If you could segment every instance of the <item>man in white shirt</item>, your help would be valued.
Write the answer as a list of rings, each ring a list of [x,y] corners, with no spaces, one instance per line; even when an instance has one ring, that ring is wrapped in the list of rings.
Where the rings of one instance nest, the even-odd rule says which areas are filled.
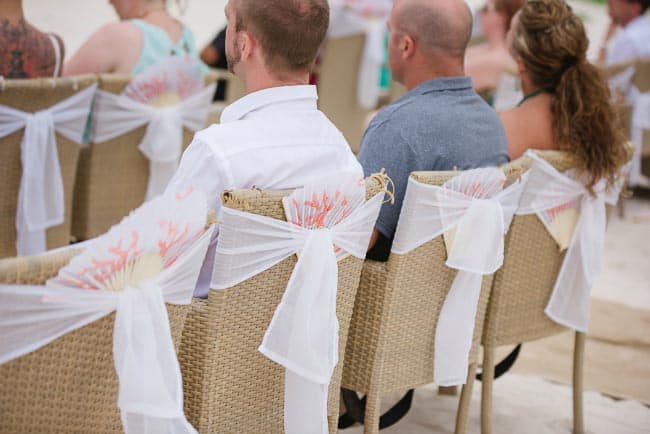
[[[193,187],[207,194],[210,207],[219,213],[221,208],[221,194],[224,190],[257,187],[263,189],[283,189],[299,187],[315,178],[328,176],[337,171],[351,171],[363,177],[363,171],[340,131],[317,108],[317,95],[315,86],[308,85],[309,72],[328,28],[329,10],[327,0],[229,0],[225,10],[228,22],[226,37],[226,55],[230,70],[243,80],[247,95],[227,107],[222,113],[221,122],[197,133],[183,156],[179,167],[167,190],[180,191]],[[207,297],[212,272],[217,229],[200,275],[194,296]]]
[[[643,58],[650,58],[650,18],[645,13],[650,5],[650,0],[608,0],[608,11],[612,21],[612,25],[619,26],[618,31],[613,34],[611,41],[607,44],[605,60],[606,65],[614,65],[628,62]]]

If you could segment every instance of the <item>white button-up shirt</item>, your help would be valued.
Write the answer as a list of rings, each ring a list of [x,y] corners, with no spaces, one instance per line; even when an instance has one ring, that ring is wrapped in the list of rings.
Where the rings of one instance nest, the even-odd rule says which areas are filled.
[[[635,19],[626,26],[618,31],[613,37],[611,42],[608,46],[607,51],[606,64],[613,65],[644,58],[650,58],[650,18],[646,15],[641,15]]]
[[[338,171],[350,171],[363,178],[363,171],[342,134],[317,107],[317,95],[315,86],[297,85],[270,88],[255,92],[243,97],[224,109],[221,118],[221,124],[215,124],[197,133],[193,141],[184,153],[179,168],[166,189],[173,191],[183,191],[191,186],[206,193],[210,206],[219,216],[221,208],[221,194],[224,190],[256,187],[262,189],[285,189],[301,187],[313,179],[327,177]],[[207,296],[212,271],[217,229],[200,275],[194,295],[202,297]]]

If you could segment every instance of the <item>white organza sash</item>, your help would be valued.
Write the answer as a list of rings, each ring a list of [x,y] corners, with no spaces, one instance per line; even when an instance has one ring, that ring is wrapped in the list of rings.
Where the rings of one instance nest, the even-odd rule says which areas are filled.
[[[25,129],[21,145],[22,178],[20,182],[16,223],[17,233],[17,255],[37,254],[46,250],[46,229],[63,223],[65,205],[63,183],[59,161],[56,140],[56,132],[77,143],[81,143],[83,134],[97,85],[93,85],[44,110],[30,113],[0,105],[0,137],[4,137],[23,128]]]
[[[186,420],[183,411],[183,392],[181,375],[172,340],[165,303],[185,306],[190,303],[194,286],[212,233],[208,230],[172,265],[153,278],[135,287],[119,292],[85,290],[63,286],[34,286],[0,285],[0,364],[34,351],[62,336],[93,322],[115,311],[113,350],[115,366],[119,381],[118,403],[125,432],[130,433],[168,434],[193,433],[197,432]]]
[[[141,103],[122,95],[118,95],[98,90],[94,110],[93,140],[99,143],[118,137],[144,125],[148,124],[143,140],[139,145],[139,150],[150,160],[150,173],[146,197],[146,201],[163,192],[177,167],[182,153],[183,137],[183,126],[195,132],[204,126],[216,86],[213,84],[173,106],[155,107]]]
[[[504,237],[517,206],[523,186],[518,182],[503,190],[505,175],[497,168],[483,168],[466,171],[446,183],[442,187],[424,184],[410,177],[392,248],[391,254],[405,254],[440,235],[455,229],[453,244],[448,251],[447,266],[458,270],[442,308],[436,330],[434,360],[434,380],[436,384],[445,386],[464,384],[467,376],[467,363],[472,341],[475,321],[483,275],[492,274],[501,267],[503,260]]]
[[[362,108],[375,110],[380,96],[380,77],[381,69],[384,58],[384,40],[386,33],[386,27],[385,20],[389,13],[391,6],[389,1],[383,0],[368,1],[367,14],[365,5],[355,5],[345,1],[337,1],[331,2],[331,17],[328,38],[340,38],[358,34],[365,34],[366,38],[357,79],[357,101]],[[374,8],[370,7],[370,3],[374,3]]]
[[[218,290],[231,287],[270,268],[293,254],[298,254],[298,260],[281,301],[276,310],[259,349],[267,357],[286,368],[285,385],[285,432],[295,434],[328,432],[327,415],[328,386],[334,369],[338,361],[338,321],[336,315],[336,302],[338,271],[334,245],[360,259],[365,257],[369,239],[382,203],[383,194],[377,194],[333,227],[312,230],[279,220],[223,207],[211,287]]]
[[[529,150],[525,155],[533,160],[533,164],[526,175],[526,185],[516,214],[521,215],[536,214],[548,229],[550,228],[555,210],[561,210],[575,202],[579,208],[579,217],[545,312],[553,321],[581,332],[586,332],[589,320],[589,297],[594,280],[600,273],[602,266],[602,257],[606,224],[606,203],[615,204],[618,197],[617,188],[605,193],[605,181],[601,180],[594,188],[595,196],[592,196],[583,184],[560,172],[533,152]]]

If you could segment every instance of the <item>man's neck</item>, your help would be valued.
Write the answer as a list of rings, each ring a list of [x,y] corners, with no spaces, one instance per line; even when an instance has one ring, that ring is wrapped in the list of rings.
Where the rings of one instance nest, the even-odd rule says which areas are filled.
[[[448,77],[458,77],[465,76],[463,65],[456,62],[455,64],[442,64],[435,68],[427,67],[419,68],[415,68],[405,75],[404,80],[404,84],[407,90],[410,90],[427,81],[439,78]]]
[[[627,21],[621,24],[621,27],[626,27],[633,22],[638,18],[644,15],[640,15],[638,16],[630,17]]]
[[[265,89],[282,86],[305,85],[309,84],[309,72],[291,72],[280,74],[275,74],[271,73],[264,68],[251,68],[243,78],[242,78],[245,84],[245,89],[247,94]]]
[[[2,11],[3,18],[13,22],[19,21],[24,19],[23,9],[21,0],[0,0],[0,7]]]

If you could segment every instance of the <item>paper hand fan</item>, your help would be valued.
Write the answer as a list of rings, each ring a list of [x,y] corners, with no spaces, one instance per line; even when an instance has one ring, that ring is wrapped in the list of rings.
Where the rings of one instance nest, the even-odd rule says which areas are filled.
[[[154,64],[135,77],[121,94],[140,103],[158,107],[171,106],[201,91],[204,85],[204,77],[200,62],[196,59],[189,56],[171,56]]]
[[[460,193],[469,198],[484,199],[494,197],[502,191],[506,178],[503,172],[496,168],[479,168],[465,171],[444,183],[442,188],[458,193]],[[443,238],[447,252],[450,252],[455,236],[455,229],[450,229],[443,234]]]
[[[144,204],[103,235],[94,240],[84,251],[59,271],[58,275],[47,282],[48,286],[76,287],[91,290],[121,291],[128,287],[136,287],[143,281],[156,275],[174,263],[206,230],[207,200],[203,193],[191,189],[184,193],[162,195]]]
[[[310,183],[282,199],[286,217],[288,222],[309,229],[330,228],[336,225],[350,215],[354,210],[365,202],[365,180],[352,173],[343,173]],[[335,252],[339,261],[346,256],[341,249],[335,246]]]

